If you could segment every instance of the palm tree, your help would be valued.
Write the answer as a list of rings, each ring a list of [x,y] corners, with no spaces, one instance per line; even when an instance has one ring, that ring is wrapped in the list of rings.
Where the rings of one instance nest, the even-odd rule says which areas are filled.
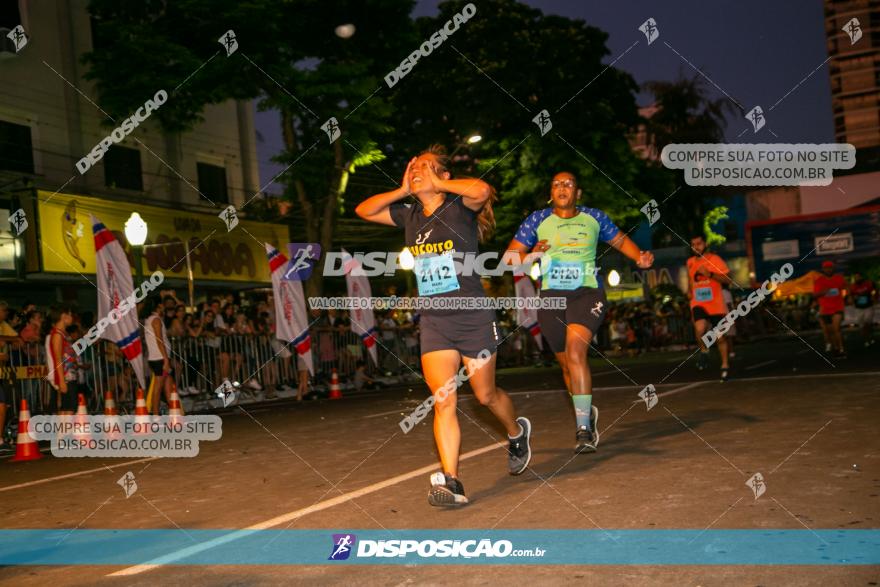
[[[643,120],[649,144],[655,153],[659,153],[665,145],[673,143],[715,143],[723,141],[727,114],[739,114],[739,109],[726,97],[711,99],[705,80],[696,74],[692,79],[681,75],[678,79],[671,81],[648,81],[642,87],[653,95],[656,110],[650,117]],[[661,206],[662,220],[670,230],[659,233],[658,245],[680,244],[681,240],[700,233],[709,198],[730,193],[728,188],[700,188],[687,186],[676,170],[676,185],[683,186]]]

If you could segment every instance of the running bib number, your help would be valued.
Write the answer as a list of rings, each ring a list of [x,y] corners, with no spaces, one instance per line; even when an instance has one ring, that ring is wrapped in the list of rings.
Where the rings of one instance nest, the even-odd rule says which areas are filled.
[[[417,279],[419,296],[429,296],[457,290],[460,286],[456,275],[452,256],[446,255],[438,255],[440,256],[422,257],[416,259],[414,268]]]
[[[582,285],[584,272],[583,264],[579,262],[567,262],[551,259],[550,265],[547,274],[547,284],[549,289],[564,290],[571,290],[576,289]]]
[[[839,289],[837,288],[829,288],[826,293],[826,297],[835,297],[839,295]]]
[[[708,302],[713,300],[713,293],[711,287],[696,287],[695,290],[695,298],[697,302]]]
[[[860,308],[865,308],[870,307],[870,301],[868,295],[858,295],[855,301],[855,305]]]

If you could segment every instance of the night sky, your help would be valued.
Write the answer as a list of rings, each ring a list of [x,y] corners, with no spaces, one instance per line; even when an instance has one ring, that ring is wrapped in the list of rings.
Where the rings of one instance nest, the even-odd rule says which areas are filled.
[[[761,105],[768,124],[758,135],[753,135],[750,124],[737,116],[730,116],[726,136],[728,142],[834,142],[824,22],[822,0],[789,0],[772,2],[767,0],[679,0],[662,3],[646,0],[619,0],[612,2],[565,0],[528,0],[528,4],[550,13],[584,20],[608,33],[609,63],[619,57],[636,41],[641,41],[615,63],[615,67],[630,73],[639,84],[651,80],[674,80],[682,74],[689,77],[699,75],[685,60],[703,72],[713,83],[706,84],[714,97],[728,94],[746,109]],[[283,147],[277,116],[273,113],[257,113],[258,144],[261,184],[270,179],[283,168],[268,159]],[[637,27],[649,17],[655,18],[661,36],[649,46]],[[418,0],[414,16],[435,15],[440,0]],[[650,104],[650,96],[640,95],[639,105]],[[265,190],[278,193],[279,186]]]

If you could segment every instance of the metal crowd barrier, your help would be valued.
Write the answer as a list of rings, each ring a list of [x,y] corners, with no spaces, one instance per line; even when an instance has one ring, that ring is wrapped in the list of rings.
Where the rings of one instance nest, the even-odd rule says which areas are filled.
[[[191,337],[171,338],[171,356],[176,384],[183,396],[209,398],[225,378],[240,382],[244,391],[272,390],[284,385],[296,390],[298,365],[294,349],[265,335],[222,335],[217,337]],[[328,384],[334,368],[343,383],[351,380],[359,362],[363,361],[367,375],[374,378],[388,376],[421,377],[418,328],[408,326],[377,330],[377,366],[373,363],[360,337],[345,327],[322,327],[311,328],[311,348],[315,371],[312,383],[320,385]],[[102,413],[105,391],[112,390],[121,413],[133,412],[137,382],[131,367],[113,343],[100,340],[85,350],[80,357],[79,379],[85,389],[89,413]],[[45,378],[47,371],[44,346],[42,342],[24,344],[10,350],[8,364],[0,368],[0,374],[11,388],[11,412],[17,415],[20,399],[27,398],[32,414],[50,413],[50,388]],[[554,360],[545,344],[543,355],[528,330],[499,321],[499,346],[497,364],[501,367],[525,366]],[[646,333],[639,333],[639,347],[653,350],[695,343],[690,317],[673,315],[665,318],[667,326],[666,346],[650,340]],[[737,321],[738,335],[743,338],[786,332],[785,325],[761,312],[754,312]],[[607,319],[594,342],[602,350],[612,348]],[[810,324],[813,317],[792,317],[787,308],[774,308],[774,313],[785,322],[790,318]]]

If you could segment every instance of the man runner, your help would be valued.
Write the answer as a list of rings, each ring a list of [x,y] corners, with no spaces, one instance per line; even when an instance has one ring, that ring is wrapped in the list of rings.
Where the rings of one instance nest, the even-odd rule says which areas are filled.
[[[818,299],[819,309],[819,319],[826,345],[826,352],[834,352],[837,357],[845,357],[845,353],[841,333],[841,326],[845,305],[846,282],[842,274],[834,273],[835,265],[833,261],[827,260],[822,262],[822,273],[814,282],[814,297]]]
[[[701,339],[710,327],[714,328],[728,311],[722,292],[722,285],[729,285],[732,281],[729,276],[729,268],[719,256],[707,250],[705,239],[701,234],[691,237],[690,245],[694,254],[686,262],[688,277],[688,293],[696,337],[700,350],[697,366],[699,370],[707,369],[709,349]],[[721,380],[726,381],[729,377],[729,366],[728,343],[725,335],[717,337],[718,350],[721,356]]]
[[[542,298],[565,298],[566,309],[538,309],[538,319],[542,332],[560,364],[574,406],[577,426],[575,452],[595,451],[599,440],[598,411],[592,404],[592,380],[587,356],[590,343],[601,325],[607,310],[607,300],[597,278],[596,251],[600,239],[634,261],[641,268],[650,268],[654,256],[648,251],[641,251],[635,243],[620,231],[603,211],[576,205],[582,192],[573,173],[561,172],[555,175],[551,183],[551,207],[534,212],[522,223],[508,247],[508,251],[517,253],[521,263],[528,252],[540,253],[542,280],[540,294]]]

